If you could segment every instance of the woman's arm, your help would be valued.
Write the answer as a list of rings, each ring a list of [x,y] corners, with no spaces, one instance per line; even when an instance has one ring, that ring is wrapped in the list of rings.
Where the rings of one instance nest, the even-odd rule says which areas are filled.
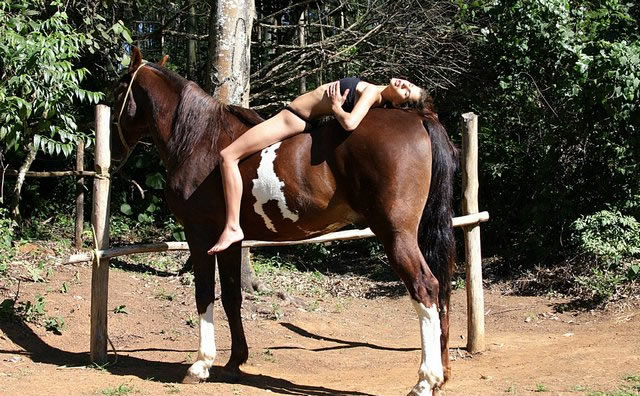
[[[355,130],[367,113],[369,109],[380,101],[380,95],[375,86],[368,84],[362,92],[356,102],[352,112],[346,112],[342,109],[342,105],[347,97],[349,90],[346,90],[342,96],[340,92],[339,82],[335,82],[328,87],[327,92],[332,104],[332,109],[338,121],[346,131],[351,131]]]

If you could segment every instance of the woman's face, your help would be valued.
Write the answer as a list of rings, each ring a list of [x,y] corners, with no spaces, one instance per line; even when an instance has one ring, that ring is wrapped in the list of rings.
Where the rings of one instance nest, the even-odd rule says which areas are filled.
[[[413,102],[417,101],[420,97],[420,89],[419,87],[404,79],[392,78],[389,85],[391,87],[392,101],[395,104],[401,104],[409,102]]]

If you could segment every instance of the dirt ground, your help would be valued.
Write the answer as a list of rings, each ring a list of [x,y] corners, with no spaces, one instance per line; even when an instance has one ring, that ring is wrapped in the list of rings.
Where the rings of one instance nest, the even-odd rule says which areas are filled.
[[[245,299],[243,317],[250,350],[249,361],[242,368],[245,374],[238,383],[226,383],[219,370],[229,356],[230,340],[227,323],[220,302],[216,303],[216,335],[218,355],[209,383],[185,385],[179,383],[197,353],[198,340],[193,286],[186,280],[162,271],[152,274],[120,269],[110,270],[109,335],[117,351],[117,362],[104,368],[88,367],[91,269],[88,265],[57,265],[44,283],[21,281],[18,302],[33,301],[38,293],[45,297],[46,316],[63,316],[67,325],[59,336],[38,325],[3,319],[0,325],[0,395],[156,395],[177,394],[202,395],[403,395],[416,383],[420,354],[419,327],[408,297],[381,297],[370,299],[321,293],[297,295],[290,287],[287,292],[292,298],[281,299],[272,294]],[[453,377],[445,388],[447,395],[484,395],[545,393],[556,395],[580,395],[595,391],[610,391],[624,387],[626,375],[640,376],[640,309],[630,308],[591,312],[567,311],[567,301],[553,298],[505,296],[495,290],[485,292],[487,351],[472,356],[466,353],[466,306],[464,289],[453,292],[451,311],[451,350]],[[0,279],[0,300],[14,297],[19,285]]]

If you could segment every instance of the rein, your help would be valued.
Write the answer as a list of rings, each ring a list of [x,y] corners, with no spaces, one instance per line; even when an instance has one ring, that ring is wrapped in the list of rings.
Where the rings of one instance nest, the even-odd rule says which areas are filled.
[[[133,83],[138,72],[144,66],[148,63],[146,60],[143,60],[133,74],[130,82],[121,108],[118,117],[116,121],[116,125],[118,130],[120,140],[127,153],[125,157],[122,161],[120,166],[116,169],[116,173],[122,166],[127,160],[131,152],[132,147],[129,146],[124,137],[120,123],[120,120],[128,99],[129,95],[131,94]]]

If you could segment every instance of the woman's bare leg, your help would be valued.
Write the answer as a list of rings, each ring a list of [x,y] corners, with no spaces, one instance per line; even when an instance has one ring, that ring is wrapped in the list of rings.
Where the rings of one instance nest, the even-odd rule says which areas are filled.
[[[216,243],[207,253],[214,254],[224,250],[234,243],[243,239],[244,235],[240,226],[240,208],[243,186],[238,164],[241,159],[283,139],[301,132],[305,129],[306,123],[302,120],[285,109],[273,117],[251,128],[226,148],[221,151],[221,169],[226,208],[226,222],[224,230]]]

